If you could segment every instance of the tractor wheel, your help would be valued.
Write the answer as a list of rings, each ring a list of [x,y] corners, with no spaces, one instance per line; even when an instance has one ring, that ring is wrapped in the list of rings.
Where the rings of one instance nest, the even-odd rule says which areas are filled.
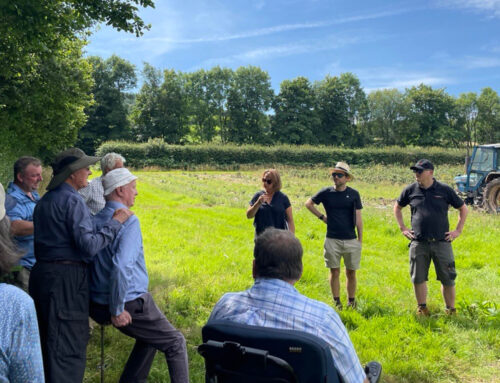
[[[483,203],[485,208],[492,213],[496,213],[500,212],[500,178],[496,178],[488,183],[485,188],[484,191]]]

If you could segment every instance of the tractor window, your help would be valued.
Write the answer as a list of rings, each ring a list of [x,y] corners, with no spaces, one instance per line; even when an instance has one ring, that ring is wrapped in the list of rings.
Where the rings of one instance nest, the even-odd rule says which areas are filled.
[[[493,157],[493,151],[490,149],[482,148],[478,148],[476,152],[473,160],[471,166],[471,170],[476,171],[485,172],[490,171],[494,169]]]

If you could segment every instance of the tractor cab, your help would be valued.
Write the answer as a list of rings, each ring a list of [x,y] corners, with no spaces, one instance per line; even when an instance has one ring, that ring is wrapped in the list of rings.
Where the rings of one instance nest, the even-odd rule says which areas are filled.
[[[466,203],[482,206],[493,212],[497,212],[500,202],[500,143],[496,144],[484,145],[474,147],[472,154],[467,165],[467,174],[455,177],[455,182],[459,193],[463,196]]]

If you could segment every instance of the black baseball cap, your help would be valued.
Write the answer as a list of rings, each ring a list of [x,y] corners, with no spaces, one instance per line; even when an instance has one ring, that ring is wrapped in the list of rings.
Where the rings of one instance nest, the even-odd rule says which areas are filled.
[[[411,170],[434,170],[434,166],[429,160],[425,159],[422,159],[418,161],[417,162],[414,166],[410,167]]]

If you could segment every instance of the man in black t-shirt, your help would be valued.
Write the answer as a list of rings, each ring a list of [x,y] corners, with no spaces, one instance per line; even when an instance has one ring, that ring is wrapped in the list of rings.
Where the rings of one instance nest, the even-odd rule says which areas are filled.
[[[410,168],[415,174],[416,182],[406,187],[402,192],[394,206],[394,214],[403,235],[411,240],[410,247],[410,272],[418,306],[417,315],[427,316],[430,314],[426,305],[428,272],[431,260],[433,261],[438,279],[442,285],[442,292],[446,307],[446,314],[455,314],[455,282],[456,274],[454,258],[451,242],[459,236],[463,229],[468,211],[464,203],[457,195],[451,187],[434,179],[433,174],[434,166],[429,160],[423,159]],[[459,210],[459,219],[455,230],[449,231],[448,211],[449,205]],[[403,220],[402,208],[408,205],[411,209],[411,230],[406,227]]]
[[[343,256],[346,269],[348,301],[348,307],[355,307],[355,295],[357,283],[356,272],[360,267],[361,250],[363,225],[361,213],[362,205],[359,193],[346,185],[353,177],[348,164],[339,161],[330,172],[334,183],[333,187],[323,188],[306,202],[306,206],[314,215],[327,224],[327,231],[324,246],[324,255],[326,267],[330,268],[329,280],[332,293],[336,306],[341,309],[339,276],[340,272],[340,261]],[[315,207],[322,202],[326,215],[323,214]],[[358,232],[356,236],[355,227]]]

